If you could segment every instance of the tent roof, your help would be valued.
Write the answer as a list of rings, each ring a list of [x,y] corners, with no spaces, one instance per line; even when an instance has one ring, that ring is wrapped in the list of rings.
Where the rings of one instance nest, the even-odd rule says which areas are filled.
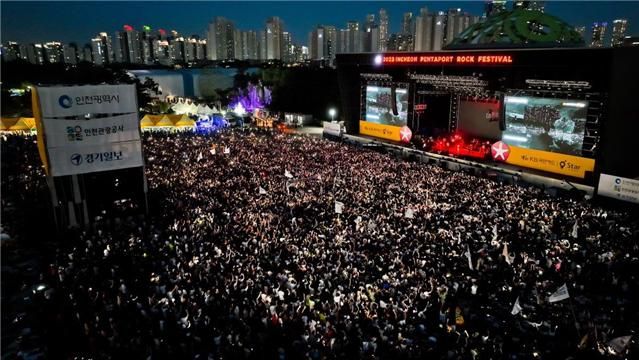
[[[14,125],[9,127],[9,130],[29,130],[33,128],[24,120],[28,118],[20,118]]]
[[[10,127],[14,125],[18,122],[20,118],[11,118],[4,117],[0,118],[0,124],[1,122],[0,128],[3,130],[9,129]]]
[[[159,121],[155,123],[155,126],[162,127],[170,127],[174,126],[172,121],[171,120],[168,115],[164,115]]]

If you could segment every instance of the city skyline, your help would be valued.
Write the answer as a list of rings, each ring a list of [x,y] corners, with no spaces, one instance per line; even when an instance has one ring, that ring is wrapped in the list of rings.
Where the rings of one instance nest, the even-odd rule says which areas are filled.
[[[143,25],[148,25],[155,29],[175,30],[184,36],[198,35],[205,38],[208,25],[215,17],[222,16],[235,23],[236,28],[245,31],[263,29],[269,16],[277,16],[283,20],[285,32],[290,33],[293,43],[307,45],[307,36],[318,25],[331,25],[341,29],[350,21],[358,21],[363,27],[367,13],[378,14],[381,8],[386,9],[389,19],[389,34],[401,32],[403,14],[409,11],[418,16],[420,8],[426,7],[433,12],[456,8],[474,15],[483,15],[485,1],[391,2],[217,2],[212,3],[186,2],[182,3],[168,2],[151,3],[147,2],[10,2],[2,1],[2,41],[33,42],[61,41],[67,43],[74,42],[80,45],[87,43],[97,33],[119,31],[125,23],[141,30]],[[588,2],[585,8],[583,2],[545,2],[546,12],[555,15],[573,26],[585,26],[588,30],[594,22],[607,22],[611,24],[617,18],[627,19],[629,24],[627,35],[635,35],[639,32],[633,26],[639,19],[639,8],[636,3],[616,2]],[[60,18],[65,16],[67,20],[61,23]],[[247,13],[247,5],[254,10]],[[587,43],[590,34],[586,31]]]

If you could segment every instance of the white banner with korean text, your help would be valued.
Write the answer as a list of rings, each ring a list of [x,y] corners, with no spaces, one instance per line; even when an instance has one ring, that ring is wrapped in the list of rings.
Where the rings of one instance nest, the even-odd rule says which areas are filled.
[[[49,149],[52,176],[62,176],[120,169],[143,166],[143,162],[140,139],[135,141],[107,143],[74,147],[70,146],[66,146]]]
[[[88,120],[71,120],[65,119],[43,118],[42,120],[46,136],[46,143],[48,148],[52,148],[64,146],[74,146],[97,145],[97,144],[138,140],[140,140],[138,112],[129,114],[105,118],[96,118]]]
[[[41,109],[42,118],[77,116],[88,114],[113,114],[138,113],[135,86],[131,85],[90,85],[88,86],[46,87],[39,87],[37,88]]]
[[[604,196],[635,203],[639,203],[639,180],[638,180],[601,173],[598,186],[598,195]]]

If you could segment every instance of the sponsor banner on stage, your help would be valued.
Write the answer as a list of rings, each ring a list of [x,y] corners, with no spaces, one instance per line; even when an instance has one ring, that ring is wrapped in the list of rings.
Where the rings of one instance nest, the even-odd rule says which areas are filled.
[[[595,160],[587,158],[531,149],[527,149],[510,145],[501,141],[496,143],[492,147],[492,152],[494,160],[503,161],[512,165],[520,166],[578,178],[584,178],[587,171],[594,171]]]
[[[327,121],[323,122],[323,132],[330,135],[337,136],[341,136],[341,125],[338,123],[325,122]]]
[[[59,117],[76,116],[88,114],[101,114],[130,113],[137,112],[137,107],[136,94],[134,85],[99,85],[95,86],[46,87],[37,87],[41,110],[41,117]]]
[[[602,173],[599,180],[598,189],[598,194],[604,196],[639,204],[639,180],[631,179]]]
[[[128,168],[133,167],[143,166],[143,162],[141,148],[141,142],[137,140],[126,142],[109,143],[94,145],[87,145],[79,147],[66,146],[49,149],[52,176],[62,176]]]
[[[360,134],[385,139],[396,141],[400,141],[401,137],[400,133],[401,127],[380,124],[364,121],[360,121]]]
[[[99,118],[88,120],[73,120],[46,118],[42,119],[46,136],[47,147],[51,148],[63,146],[76,146],[93,145],[105,143],[139,140],[139,120],[136,112],[129,114],[105,118]]]

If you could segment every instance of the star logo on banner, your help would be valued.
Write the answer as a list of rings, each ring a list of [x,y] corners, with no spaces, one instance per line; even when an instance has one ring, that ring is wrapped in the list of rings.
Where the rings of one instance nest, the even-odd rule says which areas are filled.
[[[506,161],[508,158],[510,153],[510,149],[508,145],[502,141],[498,141],[492,145],[491,150],[492,155],[493,159],[502,161]]]
[[[402,142],[409,143],[412,137],[412,131],[407,126],[403,126],[400,131],[400,138]]]

